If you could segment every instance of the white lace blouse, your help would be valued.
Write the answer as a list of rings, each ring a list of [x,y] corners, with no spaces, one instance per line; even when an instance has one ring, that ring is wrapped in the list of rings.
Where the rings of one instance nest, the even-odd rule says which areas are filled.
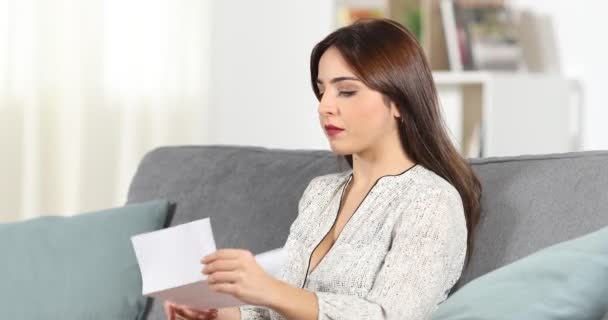
[[[347,222],[334,244],[309,275],[311,253],[334,225],[345,187],[352,178],[352,170],[316,177],[309,183],[298,204],[298,215],[290,227],[290,231],[284,247],[287,253],[287,261],[280,272],[279,279],[303,289],[316,293],[319,307],[318,320],[387,319],[428,319],[439,303],[445,300],[449,291],[459,278],[464,264],[467,242],[467,232],[463,206],[458,191],[444,179],[418,163],[400,174],[383,176],[378,179]],[[279,313],[267,308],[249,305],[240,307],[242,319],[285,319]]]

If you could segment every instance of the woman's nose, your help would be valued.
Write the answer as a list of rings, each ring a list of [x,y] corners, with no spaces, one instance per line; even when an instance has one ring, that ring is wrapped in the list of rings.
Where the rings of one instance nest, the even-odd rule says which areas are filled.
[[[319,102],[319,113],[322,114],[335,114],[337,110],[337,107],[333,98],[332,100],[326,92],[321,98]]]

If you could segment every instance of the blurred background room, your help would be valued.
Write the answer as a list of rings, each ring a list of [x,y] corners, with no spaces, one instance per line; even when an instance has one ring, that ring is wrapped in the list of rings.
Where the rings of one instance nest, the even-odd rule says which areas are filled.
[[[50,214],[68,215],[125,204],[128,186],[143,155],[156,147],[171,145],[229,144],[289,149],[330,149],[317,118],[317,103],[309,80],[309,55],[313,46],[332,30],[362,17],[389,17],[402,23],[416,34],[432,67],[443,114],[455,144],[466,158],[539,154],[608,149],[608,94],[604,83],[608,68],[608,47],[600,33],[608,29],[607,2],[593,0],[153,0],[0,0],[0,196],[0,222],[12,222]]]

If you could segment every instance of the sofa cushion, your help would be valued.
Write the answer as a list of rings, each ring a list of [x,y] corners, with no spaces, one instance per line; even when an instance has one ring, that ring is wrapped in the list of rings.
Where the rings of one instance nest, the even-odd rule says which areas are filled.
[[[156,230],[164,227],[173,207],[167,201],[159,200],[145,203],[128,205],[123,207],[85,213],[71,217],[47,216],[14,223],[0,224],[0,303],[2,319],[141,319],[147,300],[141,293],[141,279],[130,239],[132,235]]]
[[[582,237],[557,244],[491,272],[467,284],[441,304],[433,316],[433,320],[495,320],[506,319],[565,320],[591,320],[600,319],[608,310],[608,236],[608,227]]]

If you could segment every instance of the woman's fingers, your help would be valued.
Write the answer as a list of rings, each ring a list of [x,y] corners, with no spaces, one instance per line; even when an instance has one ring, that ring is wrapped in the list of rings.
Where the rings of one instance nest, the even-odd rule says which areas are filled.
[[[238,269],[240,266],[240,261],[236,260],[237,259],[234,259],[230,260],[218,260],[211,263],[207,265],[202,269],[202,273],[204,274],[208,274],[212,272],[223,271],[230,271]]]
[[[183,319],[192,320],[196,320],[215,319],[217,316],[217,311],[219,310],[213,308],[209,309],[197,309],[188,307],[184,305],[180,305],[170,301],[165,301],[164,306],[165,313],[168,320],[179,320],[175,318],[178,316]]]
[[[236,259],[243,256],[245,254],[252,254],[249,251],[241,249],[220,249],[202,258],[199,262],[206,264],[216,260],[225,260]]]
[[[176,320],[175,317],[175,304],[169,301],[165,301],[164,306],[165,313],[168,320]]]
[[[186,313],[184,309],[177,307],[175,310],[175,314],[179,316],[178,319],[193,320],[197,319],[199,317],[195,317]]]
[[[224,282],[232,283],[241,280],[241,273],[239,272],[227,271],[229,272],[216,272],[211,275],[207,278],[209,284],[214,284],[219,282],[226,283]]]
[[[217,311],[214,309],[209,309],[201,310],[193,309],[183,306],[178,306],[175,310],[176,314],[189,320],[198,320],[215,319],[217,315]]]

